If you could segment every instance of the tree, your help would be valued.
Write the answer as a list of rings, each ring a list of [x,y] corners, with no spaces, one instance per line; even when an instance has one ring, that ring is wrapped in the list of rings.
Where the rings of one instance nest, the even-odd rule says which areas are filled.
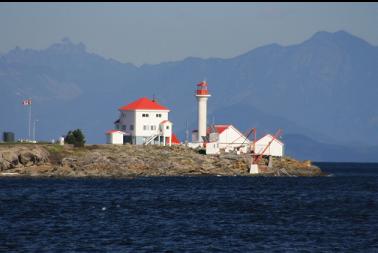
[[[65,142],[69,144],[73,144],[76,147],[83,147],[86,141],[84,135],[80,129],[77,129],[73,131],[68,131],[68,132],[65,138]]]

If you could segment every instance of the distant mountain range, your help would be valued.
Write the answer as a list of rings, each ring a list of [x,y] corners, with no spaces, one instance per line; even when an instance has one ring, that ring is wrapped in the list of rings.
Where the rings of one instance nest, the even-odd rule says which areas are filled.
[[[286,153],[297,158],[321,161],[355,161],[378,162],[378,47],[344,31],[334,33],[318,32],[307,40],[297,45],[283,46],[272,44],[257,48],[239,56],[228,59],[211,58],[207,59],[189,57],[183,60],[152,65],[148,64],[139,67],[87,52],[84,43],[74,44],[67,38],[42,50],[16,48],[0,56],[0,131],[14,131],[17,138],[26,138],[28,133],[27,108],[21,105],[22,100],[31,97],[33,101],[33,117],[39,120],[36,124],[36,134],[39,139],[49,140],[58,137],[71,129],[82,128],[89,143],[105,143],[105,130],[111,129],[118,114],[117,108],[143,96],[156,96],[160,103],[171,109],[170,118],[173,122],[175,131],[181,139],[185,138],[186,123],[192,131],[196,126],[196,101],[194,97],[195,84],[206,78],[212,95],[208,103],[208,123],[232,123],[243,132],[255,126],[259,135],[282,128],[284,132],[283,139],[286,145]]]

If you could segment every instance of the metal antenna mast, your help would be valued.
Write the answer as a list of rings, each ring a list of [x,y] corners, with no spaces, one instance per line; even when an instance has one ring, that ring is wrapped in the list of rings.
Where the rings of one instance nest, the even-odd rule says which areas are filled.
[[[186,132],[186,138],[185,143],[187,144],[189,140],[189,135],[188,126],[188,122],[186,119],[186,129],[185,134]]]

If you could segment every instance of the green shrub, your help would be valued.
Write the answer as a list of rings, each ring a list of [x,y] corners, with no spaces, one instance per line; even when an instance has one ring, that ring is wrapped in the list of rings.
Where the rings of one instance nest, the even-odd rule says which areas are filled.
[[[84,135],[80,129],[76,129],[76,130],[68,132],[65,138],[65,142],[69,144],[73,144],[76,147],[83,147],[86,141]]]

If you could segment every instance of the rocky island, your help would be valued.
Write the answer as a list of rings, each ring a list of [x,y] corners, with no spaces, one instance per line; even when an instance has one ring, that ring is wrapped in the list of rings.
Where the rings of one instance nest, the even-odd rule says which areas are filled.
[[[225,153],[218,155],[205,155],[199,150],[195,150],[181,145],[167,146],[117,145],[87,145],[81,148],[76,148],[70,145],[40,144],[1,144],[0,149],[0,175],[36,176],[59,177],[111,177],[116,178],[146,176],[184,176],[195,175],[252,176],[249,172],[250,153],[239,155],[231,153]],[[268,159],[262,159],[259,164],[261,172],[257,175],[270,176],[320,176],[325,174],[317,167],[312,165],[310,161],[301,162],[288,157],[273,158],[272,166],[268,167]]]

